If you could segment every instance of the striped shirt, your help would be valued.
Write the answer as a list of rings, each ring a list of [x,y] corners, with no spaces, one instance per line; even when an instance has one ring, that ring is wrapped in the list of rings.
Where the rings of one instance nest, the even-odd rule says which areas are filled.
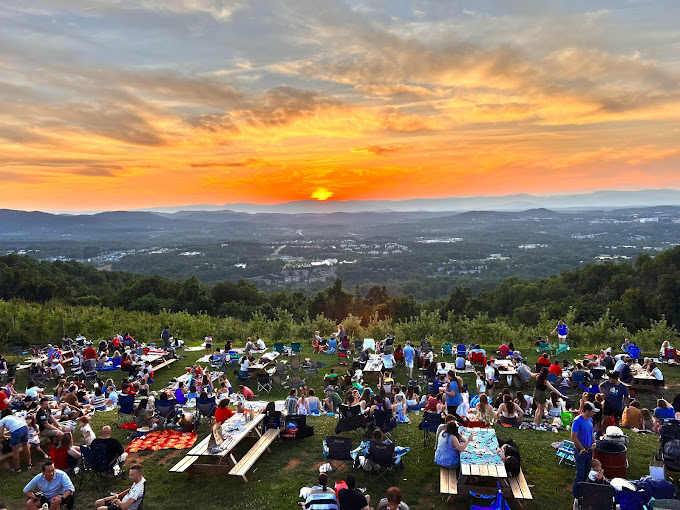
[[[305,501],[305,509],[310,510],[339,510],[339,504],[335,493],[332,488],[328,488],[324,491],[323,487],[319,486],[315,486],[310,491]]]

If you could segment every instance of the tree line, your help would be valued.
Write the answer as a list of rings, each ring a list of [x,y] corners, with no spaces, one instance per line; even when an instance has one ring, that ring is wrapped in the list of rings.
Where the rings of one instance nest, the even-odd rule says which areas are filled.
[[[660,321],[666,321],[669,327],[680,328],[680,245],[654,256],[640,255],[634,263],[589,264],[536,282],[510,277],[492,289],[482,290],[475,295],[469,287],[459,287],[445,300],[417,301],[412,295],[391,296],[385,286],[373,286],[364,293],[358,288],[344,289],[341,279],[311,296],[301,292],[264,292],[246,280],[224,281],[209,285],[192,276],[182,281],[158,276],[148,276],[116,271],[99,271],[89,266],[73,262],[39,262],[27,256],[9,255],[0,258],[0,299],[5,301],[18,300],[55,306],[90,306],[155,315],[176,312],[239,320],[245,323],[259,319],[274,321],[286,313],[296,324],[319,316],[334,323],[351,316],[365,329],[374,321],[405,323],[433,313],[441,321],[458,321],[483,315],[494,321],[500,320],[514,328],[539,326],[544,316],[556,318],[572,316],[571,323],[593,324],[605,317],[632,333],[651,328]]]

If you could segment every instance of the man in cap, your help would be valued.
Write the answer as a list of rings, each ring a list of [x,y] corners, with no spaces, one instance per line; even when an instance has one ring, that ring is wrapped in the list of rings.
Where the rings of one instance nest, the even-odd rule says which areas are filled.
[[[585,402],[582,414],[577,417],[572,424],[571,435],[571,440],[575,446],[575,455],[576,473],[573,485],[573,495],[576,500],[578,497],[578,483],[586,481],[589,472],[592,459],[592,450],[594,441],[593,436],[593,418],[597,412],[597,408],[590,402]]]

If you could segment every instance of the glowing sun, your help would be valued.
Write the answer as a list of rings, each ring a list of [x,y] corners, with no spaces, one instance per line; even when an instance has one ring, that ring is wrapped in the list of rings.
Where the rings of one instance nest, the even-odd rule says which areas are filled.
[[[323,201],[328,199],[332,197],[334,193],[326,188],[317,188],[319,189],[314,190],[310,196],[313,199],[320,200],[318,201]]]

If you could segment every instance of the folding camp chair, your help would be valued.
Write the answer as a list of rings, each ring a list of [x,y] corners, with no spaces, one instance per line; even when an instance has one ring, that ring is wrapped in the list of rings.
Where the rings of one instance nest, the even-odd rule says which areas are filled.
[[[504,499],[502,490],[498,481],[497,484],[497,495],[486,495],[475,493],[470,490],[470,496],[474,499],[480,500],[486,503],[482,505],[473,504],[470,508],[472,510],[511,510],[508,504]],[[490,505],[486,504],[489,500],[495,500]]]
[[[374,423],[376,428],[381,430],[384,434],[392,439],[390,433],[396,428],[397,424],[396,420],[394,417],[391,409],[387,409],[383,410],[375,410],[373,413]]]
[[[373,351],[375,351],[375,340],[372,338],[364,338],[363,345],[364,349],[369,349]]]
[[[211,423],[211,419],[214,415],[216,406],[216,400],[214,396],[211,397],[202,399],[203,398],[196,398],[196,405],[197,413],[196,420],[195,429],[198,430],[202,424],[201,418],[206,418],[207,423]]]
[[[166,400],[156,399],[154,403],[155,408],[159,422],[159,428],[165,428],[171,424],[176,424],[177,417],[178,417],[176,408],[178,404],[176,399],[172,399]]]
[[[364,416],[362,415],[360,406],[349,406],[345,404],[340,404],[338,412],[340,416],[334,432],[337,434],[348,432],[352,432],[361,443],[363,433],[367,426],[367,422]]]
[[[342,471],[341,467],[351,466],[353,461],[351,454],[353,447],[353,441],[351,437],[337,436],[327,436],[324,442],[324,451],[327,462],[331,467],[334,474],[338,474]]]
[[[328,348],[323,352],[326,354],[332,354],[336,352],[337,346],[337,340],[333,338],[331,338],[328,343]]]
[[[637,359],[640,357],[641,353],[640,349],[637,345],[633,344],[631,344],[628,351],[628,355],[632,358]]]
[[[291,342],[291,353],[301,355],[302,345],[300,342]]]
[[[372,467],[377,466],[377,469],[371,469],[369,476],[369,480],[374,473],[379,478],[383,478],[387,483],[387,474],[391,472],[396,476],[397,472],[397,468],[395,452],[396,445],[392,443],[387,444],[374,441],[370,441],[367,454],[367,459],[372,462]]]
[[[558,342],[557,348],[555,354],[559,355],[570,350],[570,345],[566,342],[560,342],[562,341]]]
[[[307,373],[319,373],[319,364],[316,360],[311,360],[309,364],[305,369],[306,374]]]
[[[294,358],[291,360],[291,364],[290,366],[291,372],[295,372],[299,373],[301,369],[301,362],[299,358]]]
[[[118,411],[117,415],[118,419],[118,425],[129,422],[135,420],[134,412],[135,410],[134,406],[135,402],[135,395],[118,395]]]
[[[555,384],[557,381],[557,374],[553,373],[550,373],[548,376],[547,380],[552,384]]]
[[[559,459],[558,464],[561,464],[563,462],[573,465],[575,464],[575,446],[572,441],[564,440],[561,447],[558,450],[556,455],[557,455]]]
[[[606,371],[606,367],[595,367],[591,368],[591,375],[593,380],[598,381],[603,379]]]
[[[616,510],[615,490],[610,484],[600,484],[581,482],[578,486],[578,510]]]
[[[453,345],[449,342],[445,342],[442,344],[441,351],[442,355],[444,356],[448,355],[452,356],[453,354]]]
[[[293,376],[291,380],[290,385],[292,388],[299,389],[305,387],[305,380],[303,379],[298,375],[297,376]]]
[[[338,351],[338,361],[340,365],[347,365],[347,361],[349,358],[349,351],[341,348],[338,348],[337,353]]]
[[[541,354],[545,352],[550,353],[551,353],[553,349],[549,342],[545,341],[541,341],[538,346],[536,350],[537,350],[537,353]]]
[[[360,351],[363,349],[364,343],[362,340],[355,340],[354,343],[354,350],[356,351]]]
[[[466,357],[467,351],[467,347],[463,344],[458,344],[456,347],[456,356]]]
[[[250,378],[250,375],[248,371],[236,371],[236,372],[238,383],[245,383],[249,382]]]
[[[582,383],[585,382],[585,372],[583,371],[580,371],[572,373],[571,383],[574,385],[577,385]]]
[[[282,415],[281,411],[274,411],[273,415],[265,414],[264,423],[264,430],[275,429],[282,429]]]
[[[423,430],[423,446],[425,447],[429,441],[434,446],[436,446],[435,438],[437,429],[441,423],[441,417],[439,413],[427,411],[423,413],[423,418],[421,422],[418,426],[419,430]]]
[[[270,374],[265,372],[266,373],[260,373],[257,375],[258,391],[264,391],[268,393],[272,391],[272,378]]]
[[[282,362],[278,362],[275,368],[275,372],[272,378],[272,382],[278,386],[284,388],[288,387],[289,380],[289,376],[287,374],[285,364]]]
[[[79,475],[80,481],[78,491],[79,492],[94,480],[98,480],[96,484],[99,489],[100,493],[103,493],[103,486],[100,482],[107,478],[108,474],[112,470],[115,460],[110,463],[107,459],[107,449],[105,444],[99,444],[92,447],[83,444],[80,448],[82,463],[81,471]]]
[[[283,353],[284,349],[283,343],[281,342],[277,342],[273,344],[273,349],[274,351],[279,353]]]

